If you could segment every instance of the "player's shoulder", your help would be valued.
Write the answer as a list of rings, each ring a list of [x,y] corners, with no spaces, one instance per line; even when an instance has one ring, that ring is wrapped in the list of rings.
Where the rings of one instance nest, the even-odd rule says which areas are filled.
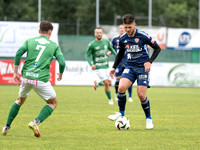
[[[120,39],[120,36],[117,36],[113,38],[112,41],[116,41]]]
[[[124,35],[123,33],[119,39],[121,41],[125,40],[128,36],[128,35],[125,31]]]
[[[95,44],[95,41],[97,40],[91,40],[93,41],[89,42],[88,47],[90,47]]]
[[[150,36],[150,35],[144,31],[142,30],[136,29],[136,34],[145,38],[148,38],[149,40]]]

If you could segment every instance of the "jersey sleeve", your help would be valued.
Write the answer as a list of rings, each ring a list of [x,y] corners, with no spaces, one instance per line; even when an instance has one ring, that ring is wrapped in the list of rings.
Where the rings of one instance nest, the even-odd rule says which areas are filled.
[[[25,41],[23,44],[16,53],[14,60],[14,65],[19,65],[22,55],[27,51],[27,46],[28,48],[27,44],[28,46],[28,41]]]
[[[146,44],[147,44],[152,47],[153,47],[157,44],[156,41],[153,40],[152,37],[147,34],[146,35]]]
[[[62,52],[59,46],[57,46],[54,56],[57,57],[61,55],[63,56]]]
[[[91,67],[93,65],[91,61],[90,56],[92,53],[93,48],[92,47],[91,42],[88,46],[87,51],[86,49],[85,57]]]
[[[116,52],[109,42],[110,41],[106,41],[108,42],[108,48],[112,53],[113,54],[116,56],[118,54]]]

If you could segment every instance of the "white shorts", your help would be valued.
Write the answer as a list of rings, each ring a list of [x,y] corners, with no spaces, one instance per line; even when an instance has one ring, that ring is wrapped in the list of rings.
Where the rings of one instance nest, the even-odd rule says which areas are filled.
[[[22,78],[22,82],[20,86],[19,92],[19,96],[22,97],[27,97],[30,93],[32,88],[40,97],[41,97],[45,100],[47,100],[55,98],[56,96],[55,90],[53,88],[50,82],[48,81],[49,82],[44,82],[36,80],[29,79],[25,78]]]
[[[99,69],[95,70],[95,71],[97,75],[100,79],[100,81],[109,80],[111,80],[111,76],[110,78],[109,73],[110,69],[108,68],[106,69]]]

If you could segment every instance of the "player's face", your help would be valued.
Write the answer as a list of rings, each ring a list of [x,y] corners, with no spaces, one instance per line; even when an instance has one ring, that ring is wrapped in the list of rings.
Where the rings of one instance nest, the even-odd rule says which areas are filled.
[[[95,29],[94,35],[98,41],[101,41],[103,34],[103,33],[102,29]]]
[[[118,29],[120,34],[120,37],[125,31],[124,25],[120,25]]]
[[[126,32],[129,36],[133,36],[135,32],[135,26],[136,26],[135,22],[131,24],[124,24],[124,27]]]

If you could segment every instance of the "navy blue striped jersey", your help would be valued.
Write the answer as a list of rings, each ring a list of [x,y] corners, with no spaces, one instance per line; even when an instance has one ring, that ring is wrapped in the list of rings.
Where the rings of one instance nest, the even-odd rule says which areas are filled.
[[[112,46],[118,54],[119,51],[119,42],[120,36],[113,38],[112,42]],[[126,51],[119,65],[118,66],[121,64],[121,65],[126,63],[127,56],[126,55]]]
[[[139,31],[141,30],[136,29],[136,31],[133,37],[131,37],[126,33],[122,35],[119,41],[119,47],[120,51],[122,51],[126,52],[127,61],[127,65],[130,66],[144,67],[144,63],[149,61],[149,56],[146,45],[152,46],[151,47],[156,45],[156,41],[152,40],[152,37],[151,37],[146,33],[143,31]]]

